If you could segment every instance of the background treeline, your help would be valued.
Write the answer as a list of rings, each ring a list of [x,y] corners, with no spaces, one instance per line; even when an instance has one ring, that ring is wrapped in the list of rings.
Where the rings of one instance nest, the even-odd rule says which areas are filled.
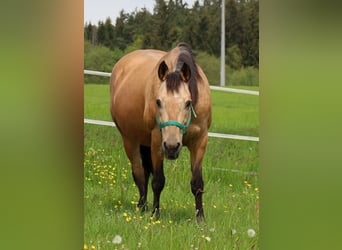
[[[84,28],[85,48],[85,69],[89,69],[110,72],[115,62],[128,52],[138,49],[152,48],[168,51],[182,41],[189,43],[196,53],[196,59],[205,72],[211,84],[219,84],[221,27],[221,0],[208,0],[196,1],[193,6],[189,6],[181,0],[155,0],[153,14],[144,8],[131,13],[121,12],[114,25],[109,17],[104,22],[100,21],[97,25],[86,23]],[[259,47],[259,0],[225,0],[226,50],[226,85],[258,85]],[[103,78],[91,76],[85,76],[85,82],[103,82]]]

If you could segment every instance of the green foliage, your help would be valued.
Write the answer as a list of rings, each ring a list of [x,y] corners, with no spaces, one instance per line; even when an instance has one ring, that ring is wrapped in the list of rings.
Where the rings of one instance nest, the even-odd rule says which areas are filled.
[[[85,41],[84,46],[85,53],[84,56],[84,68],[90,70],[102,71],[107,72],[111,72],[114,65],[123,55],[140,48],[141,44],[143,43],[142,36],[137,36],[136,40],[131,45],[127,46],[124,52],[117,48],[113,50],[111,50],[103,46],[93,46],[89,41]],[[259,86],[258,73],[258,69],[252,67],[242,68],[234,70],[226,64],[226,85],[255,86]],[[196,55],[196,62],[201,66],[211,85],[219,85],[220,79],[220,59],[217,57],[204,52],[199,51]],[[109,81],[108,77],[93,76],[85,75],[85,83],[108,83]]]
[[[143,37],[141,36],[137,36],[133,43],[126,47],[125,51],[124,53],[126,54],[131,52],[142,48],[143,42]]]
[[[192,7],[178,0],[174,1],[157,0],[152,14],[144,8],[131,13],[121,12],[114,25],[108,17],[104,23],[100,21],[97,25],[86,24],[84,28],[85,35],[85,39],[91,41],[93,45],[97,44],[105,46],[113,50],[117,48],[123,51],[130,51],[134,48],[151,48],[165,50],[169,50],[182,41],[190,44],[194,50],[206,52],[209,55],[218,57],[220,54],[220,45],[221,5],[221,0],[214,0],[196,1]],[[258,48],[259,34],[259,21],[258,17],[259,7],[259,1],[255,0],[245,1],[230,0],[226,2],[226,51],[230,58],[228,61],[229,66],[234,69],[251,66],[258,68],[259,52]]]
[[[241,68],[242,64],[242,57],[241,52],[238,46],[236,44],[228,48],[227,54],[226,61],[231,68],[233,69],[237,69]]]
[[[243,58],[243,66],[250,66],[252,65],[258,68],[259,66],[259,49],[258,51],[259,45],[259,1],[249,1],[246,5],[244,9],[244,15],[243,15],[245,19],[244,24],[245,22],[244,29],[244,39],[241,45],[241,49]]]
[[[114,65],[124,54],[123,52],[118,49],[112,50],[104,46],[93,46],[89,41],[85,41],[84,46],[85,53],[84,54],[84,68],[90,70],[102,71],[107,72],[111,72]],[[85,75],[85,83],[94,82],[102,82],[105,80],[109,82],[109,80],[102,77],[96,76],[89,76]]]
[[[220,81],[220,62],[219,58],[216,57],[205,52],[198,52],[196,55],[196,62],[200,65],[207,77],[210,84],[213,85],[218,84]]]
[[[231,85],[235,85],[252,86],[258,86],[259,84],[259,74],[258,70],[252,67],[248,67],[246,68],[242,68],[238,70],[236,70],[232,72],[227,76]]]
[[[182,41],[189,43],[197,54],[196,60],[203,69],[211,85],[218,85],[220,81],[220,21],[221,1],[217,0],[196,1],[192,7],[179,1],[157,0],[152,14],[145,8],[129,14],[121,11],[113,26],[111,19],[107,18],[105,22],[100,21],[98,25],[86,24],[84,28],[85,48],[84,65],[85,69],[91,69],[100,71],[111,72],[113,66],[123,55],[135,50],[148,48],[159,49],[168,51]],[[226,85],[258,86],[259,51],[258,47],[259,29],[258,25],[259,0],[242,1],[230,0],[226,2]],[[85,76],[85,83],[94,82],[109,82],[106,78],[95,76]]]
[[[226,73],[226,85],[229,86],[233,85],[236,86],[259,86],[259,76],[258,69],[251,67],[235,69],[231,69],[234,67],[230,67],[227,64],[225,69]],[[197,63],[201,66],[209,81],[210,85],[219,85],[220,81],[220,58],[210,55],[205,52],[197,52],[196,59]],[[238,50],[237,46],[234,48]],[[236,60],[238,62],[238,55]]]

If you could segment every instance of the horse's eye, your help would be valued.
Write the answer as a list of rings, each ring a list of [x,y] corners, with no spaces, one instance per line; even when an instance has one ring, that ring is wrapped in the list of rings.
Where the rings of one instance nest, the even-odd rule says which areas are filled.
[[[159,109],[160,107],[161,109],[161,101],[162,100],[158,99],[157,98],[156,103]]]
[[[191,104],[192,104],[191,100],[188,100],[185,104],[185,108],[190,108]]]

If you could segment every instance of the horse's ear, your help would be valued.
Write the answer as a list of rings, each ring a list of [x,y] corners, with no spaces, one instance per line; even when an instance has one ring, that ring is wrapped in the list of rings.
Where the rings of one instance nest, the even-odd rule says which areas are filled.
[[[168,71],[168,67],[165,62],[164,60],[159,66],[158,71],[158,76],[161,81],[165,81],[169,70]]]
[[[184,82],[189,82],[189,81],[191,77],[191,71],[189,66],[185,63],[183,63],[182,70],[181,68],[180,75],[181,77]]]

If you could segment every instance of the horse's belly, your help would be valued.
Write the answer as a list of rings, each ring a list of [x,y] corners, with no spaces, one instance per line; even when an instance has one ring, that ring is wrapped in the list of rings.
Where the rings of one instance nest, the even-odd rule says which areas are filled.
[[[140,126],[137,124],[129,123],[128,124],[126,120],[125,123],[123,126],[124,127],[120,127],[122,136],[126,139],[127,139],[140,145],[144,145],[149,146],[151,143],[151,136],[150,132],[146,130],[142,124],[140,124]]]
[[[120,102],[117,102],[114,108],[112,114],[116,124],[118,127],[121,134],[124,138],[136,143],[148,146],[151,142],[151,136],[150,132],[148,128],[144,123],[143,118],[143,109],[138,106],[134,107],[129,104],[121,105]],[[134,103],[133,99],[131,103]]]

